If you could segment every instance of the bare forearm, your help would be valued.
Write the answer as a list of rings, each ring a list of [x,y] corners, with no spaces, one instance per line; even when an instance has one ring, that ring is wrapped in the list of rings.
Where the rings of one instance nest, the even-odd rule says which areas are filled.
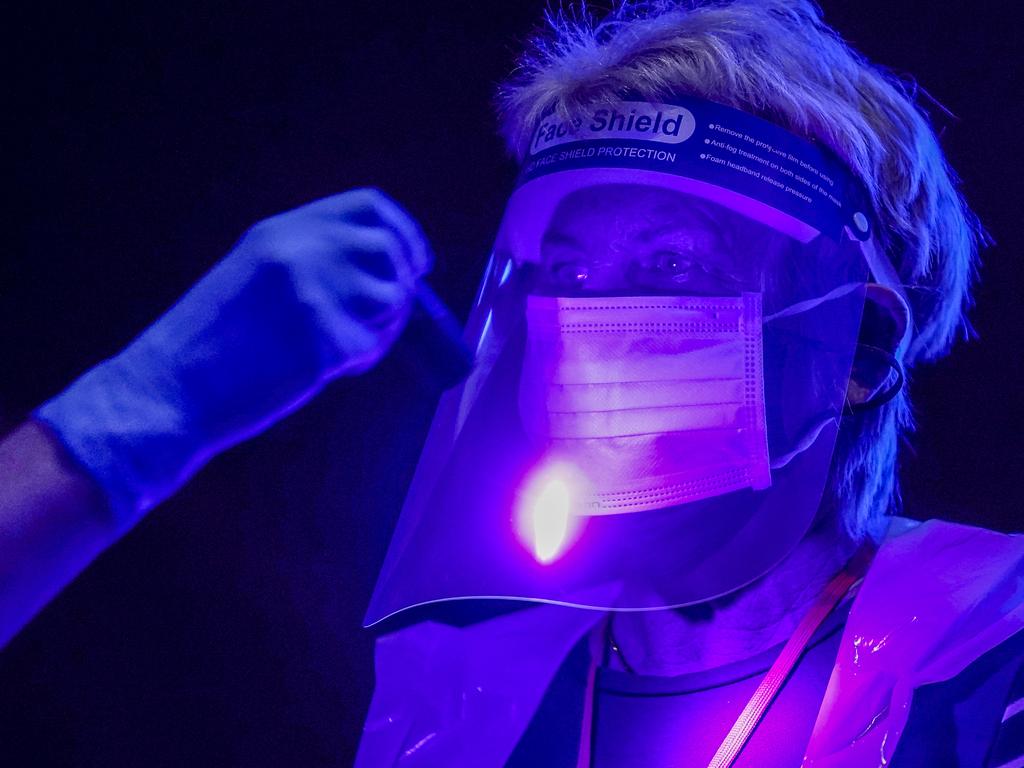
[[[119,535],[107,512],[105,498],[89,477],[72,462],[46,427],[29,420],[0,441],[0,648],[51,599]]]

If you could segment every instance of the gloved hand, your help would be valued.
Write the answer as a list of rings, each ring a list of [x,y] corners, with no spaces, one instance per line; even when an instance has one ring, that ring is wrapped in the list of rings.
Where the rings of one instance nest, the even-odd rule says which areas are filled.
[[[260,431],[301,405],[333,377],[365,371],[379,360],[399,334],[408,317],[416,282],[431,266],[430,251],[418,226],[398,205],[376,190],[355,190],[324,199],[258,223],[247,232],[228,255],[209,272],[181,300],[119,355],[97,366],[36,412],[107,494],[118,525],[127,529],[143,512],[171,494],[214,454]]]

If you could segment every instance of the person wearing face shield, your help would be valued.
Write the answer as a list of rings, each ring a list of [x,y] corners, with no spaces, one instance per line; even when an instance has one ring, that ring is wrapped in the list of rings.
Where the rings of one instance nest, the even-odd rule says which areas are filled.
[[[557,16],[500,94],[504,132],[522,167],[466,332],[477,356],[474,371],[441,402],[366,621],[378,625],[377,686],[358,761],[361,766],[636,765],[1021,765],[1021,539],[935,521],[917,524],[896,517],[895,446],[911,419],[903,372],[945,353],[962,323],[981,231],[958,191],[930,126],[900,85],[853,53],[802,0],[623,4],[602,23]],[[260,224],[191,292],[124,352],[89,372],[0,444],[0,643],[89,561],[212,456],[300,406],[332,377],[365,371],[395,341],[430,258],[416,226],[380,194],[364,191],[331,198]]]
[[[983,230],[959,193],[931,125],[901,84],[847,47],[806,0],[735,0],[728,2],[620,4],[604,20],[565,14],[552,17],[498,95],[503,132],[521,167],[465,332],[477,358],[469,378],[442,398],[366,616],[377,627],[376,686],[357,766],[923,766],[1024,765],[1024,538],[935,521],[915,523],[898,516],[897,443],[912,425],[905,371],[946,354],[963,322]]]

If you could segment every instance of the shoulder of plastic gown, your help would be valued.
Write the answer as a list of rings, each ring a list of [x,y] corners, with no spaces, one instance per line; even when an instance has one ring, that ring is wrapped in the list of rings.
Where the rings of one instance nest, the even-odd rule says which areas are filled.
[[[882,543],[854,602],[845,628],[835,666],[809,744],[804,766],[811,768],[836,768],[889,765],[907,721],[914,689],[953,678],[974,661],[1024,628],[1024,537],[936,520],[918,523],[896,517]]]

